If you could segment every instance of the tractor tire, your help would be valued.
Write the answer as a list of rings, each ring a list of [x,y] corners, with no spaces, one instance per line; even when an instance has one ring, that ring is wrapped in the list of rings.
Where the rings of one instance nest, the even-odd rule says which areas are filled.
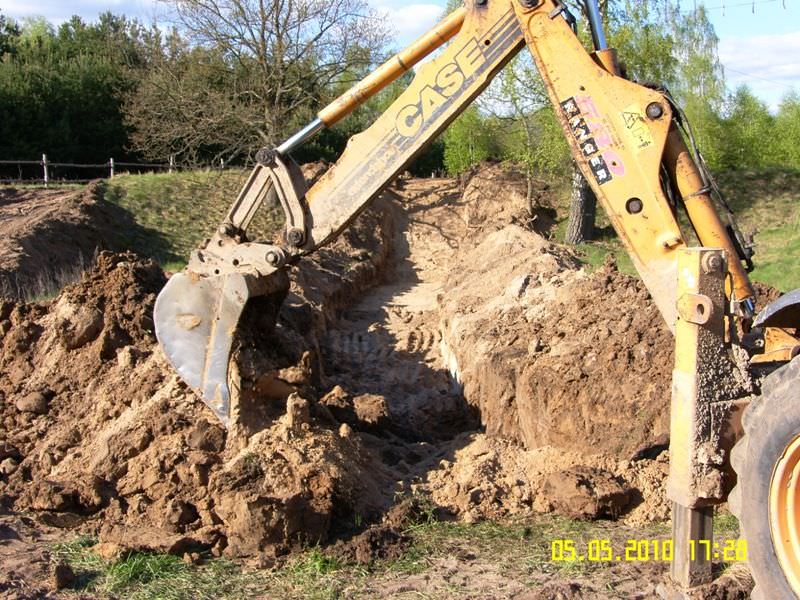
[[[761,396],[750,404],[743,415],[744,434],[731,452],[731,464],[739,479],[729,498],[730,510],[740,521],[741,539],[746,540],[748,562],[755,584],[751,598],[758,600],[789,600],[800,597],[800,523],[784,517],[790,513],[785,509],[794,505],[791,513],[800,516],[800,478],[793,476],[800,467],[800,357],[768,375],[763,382]]]

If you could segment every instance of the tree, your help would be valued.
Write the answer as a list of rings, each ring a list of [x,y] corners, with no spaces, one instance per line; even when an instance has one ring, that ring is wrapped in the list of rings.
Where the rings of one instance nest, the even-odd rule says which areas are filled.
[[[12,21],[8,20],[5,16],[0,13],[0,59],[2,59],[4,55],[13,55],[16,51],[16,47],[21,33],[19,27]]]
[[[134,143],[137,149],[153,157],[165,149],[165,137],[147,124],[157,119],[173,132],[199,123],[198,132],[176,145],[183,151],[191,145],[215,148],[217,154],[231,156],[241,152],[244,147],[273,146],[311,118],[316,108],[328,98],[335,85],[374,64],[384,48],[387,32],[382,22],[363,0],[269,0],[162,0],[173,6],[188,40],[188,46],[178,48],[176,57],[162,56],[154,70],[142,80],[140,96],[132,99],[127,110],[129,121],[137,131]],[[199,58],[207,64],[195,66]],[[199,119],[191,116],[199,111]]]
[[[783,98],[776,116],[774,125],[776,134],[772,138],[776,147],[776,163],[782,166],[795,169],[800,169],[800,95],[796,92],[791,92]]]
[[[570,203],[570,210],[565,237],[565,244],[577,245],[593,239],[595,226],[597,198],[583,175],[576,165],[573,165],[572,174],[572,189]]]
[[[202,47],[191,47],[174,30],[164,42],[164,47],[155,49],[148,69],[141,73],[134,92],[127,96],[124,106],[126,121],[131,128],[130,145],[149,160],[165,160],[172,155],[185,164],[217,163],[220,159],[227,161],[257,149],[258,137],[255,131],[260,123],[259,110],[252,96],[248,78],[229,65],[223,53],[218,50]]]
[[[492,114],[495,121],[502,124],[502,139],[498,141],[502,147],[502,157],[523,164],[526,173],[528,201],[532,201],[534,196],[534,182],[536,174],[543,173],[552,175],[566,168],[570,160],[570,153],[562,130],[553,110],[543,81],[539,75],[529,53],[523,52],[512,60],[501,73],[497,80],[482,97],[480,104],[484,111]]]
[[[677,75],[674,82],[670,82],[670,89],[687,116],[695,135],[696,141],[710,167],[717,169],[721,167],[722,156],[725,151],[724,134],[722,130],[720,116],[724,108],[726,94],[724,72],[718,57],[718,38],[702,3],[695,11],[688,13],[673,11],[670,21],[674,43],[673,52],[678,62]]]
[[[476,105],[471,105],[448,127],[444,134],[444,163],[447,170],[450,174],[459,174],[481,161],[493,155],[494,145],[490,131]]]
[[[746,85],[741,85],[734,93],[728,102],[727,113],[724,123],[724,150],[721,156],[720,166],[725,169],[762,168],[775,164],[777,160],[774,149],[774,119],[765,103],[758,99]]]
[[[141,30],[137,22],[105,13],[97,24],[86,24],[76,16],[56,30],[44,19],[28,19],[11,35],[13,51],[6,52],[0,64],[0,154],[8,158],[35,158],[45,152],[62,160],[87,163],[105,162],[109,157],[125,158],[128,134],[120,109],[121,97],[131,86],[130,66],[121,51],[126,48],[134,55],[141,47]]]

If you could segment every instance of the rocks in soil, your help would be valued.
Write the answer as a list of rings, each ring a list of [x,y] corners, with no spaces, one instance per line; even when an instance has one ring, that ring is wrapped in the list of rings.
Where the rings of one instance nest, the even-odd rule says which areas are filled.
[[[377,560],[391,560],[400,558],[411,544],[411,538],[396,527],[391,525],[383,524],[377,524],[369,527],[364,531],[346,542],[333,548],[334,554],[344,561],[364,565],[368,565]]]
[[[16,407],[20,412],[26,412],[41,415],[46,413],[48,409],[48,400],[46,396],[40,392],[30,392],[17,400]]]
[[[583,600],[585,597],[583,593],[583,588],[581,584],[577,582],[566,582],[555,581],[548,582],[531,595],[531,600]]]
[[[615,518],[621,514],[630,501],[630,490],[611,473],[601,469],[583,466],[578,466],[557,472],[548,476],[544,483],[543,492],[555,513],[572,519],[589,520],[605,517]]]
[[[596,517],[622,518],[626,524],[633,526],[669,518],[670,504],[666,496],[665,484],[668,473],[668,458],[665,452],[655,461],[645,460],[631,462],[600,453],[590,454],[547,446],[528,450],[515,443],[482,433],[458,436],[420,467],[427,472],[421,489],[425,490],[436,504],[471,522],[533,513],[560,512],[565,515],[570,504],[563,499],[576,497],[575,505],[587,506],[587,511],[575,511],[575,518],[586,518],[593,511]],[[563,485],[555,488],[552,483],[575,469],[589,475],[574,476],[572,487]],[[580,479],[588,480],[584,490],[578,484]],[[599,493],[604,499],[599,503],[592,500]],[[599,484],[594,492],[593,482]]]
[[[70,565],[64,562],[58,562],[52,567],[51,584],[55,590],[60,590],[71,587],[76,582],[76,576]]]
[[[381,202],[358,218],[345,234],[293,272],[285,302],[250,305],[235,345],[238,429],[229,433],[172,371],[154,340],[152,308],[165,277],[155,264],[130,254],[100,253],[95,266],[50,303],[0,302],[0,499],[11,511],[32,511],[42,521],[96,535],[110,558],[132,549],[176,553],[276,557],[301,544],[315,544],[350,536],[347,556],[360,562],[395,556],[408,542],[398,521],[380,521],[397,492],[418,492],[440,510],[470,521],[551,509],[554,472],[584,465],[592,474],[576,475],[570,497],[582,498],[581,512],[592,502],[612,517],[618,504],[629,522],[662,517],[666,454],[645,452],[629,463],[632,453],[665,433],[672,341],[640,284],[609,267],[591,275],[581,271],[573,255],[537,234],[549,231],[547,203],[534,197],[534,211],[514,174],[509,199],[503,184],[509,174],[495,166],[472,176],[459,213],[441,205],[467,228],[463,241],[432,257],[451,273],[429,313],[396,315],[414,330],[405,345],[425,345],[425,365],[408,373],[424,373],[442,389],[426,389],[426,379],[411,376],[394,390],[375,384],[382,374],[370,372],[372,386],[331,384],[320,339],[334,328],[343,311],[385,274],[394,246],[392,212]],[[486,433],[474,431],[474,411],[486,425]],[[611,480],[630,496],[624,508]],[[448,368],[463,385],[463,397],[446,372]],[[567,475],[561,474],[556,490],[567,490]],[[368,356],[379,366],[380,348]],[[444,364],[432,364],[440,347]],[[364,530],[352,529],[357,515]]]

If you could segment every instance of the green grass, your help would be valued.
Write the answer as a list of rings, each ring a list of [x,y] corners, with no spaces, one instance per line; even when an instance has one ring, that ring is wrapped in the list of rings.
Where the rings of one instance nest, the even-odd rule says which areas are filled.
[[[103,597],[116,597],[134,600],[185,600],[247,597],[251,592],[263,588],[264,577],[256,573],[245,573],[236,565],[224,559],[209,560],[202,566],[189,565],[176,556],[161,554],[133,553],[114,561],[106,561],[91,551],[94,541],[88,538],[80,538],[72,542],[56,545],[52,551],[55,557],[68,563],[76,574],[77,580],[73,587],[76,591],[87,592]]]
[[[221,171],[205,170],[175,173],[123,174],[107,181],[106,199],[131,214],[139,227],[120,233],[124,245],[142,255],[155,258],[168,270],[180,270],[186,263],[191,252],[206,238],[211,236],[224,218],[230,206],[236,198],[249,173],[244,170],[231,170]],[[271,239],[281,224],[283,219],[277,206],[260,210],[250,230],[251,239]]]
[[[132,553],[113,561],[104,560],[92,551],[95,540],[86,537],[54,546],[53,554],[56,559],[66,561],[78,577],[72,589],[77,592],[90,593],[102,598],[123,598],[133,600],[191,600],[234,599],[252,597],[323,600],[338,597],[339,581],[350,583],[367,574],[362,567],[343,565],[335,558],[326,554],[316,546],[294,556],[280,568],[255,570],[248,570],[226,559],[207,559],[200,565],[187,564],[178,557],[164,554]]]
[[[615,554],[623,556],[628,540],[646,541],[669,539],[671,529],[669,523],[657,523],[644,528],[632,528],[610,521],[579,521],[551,515],[541,515],[472,524],[437,520],[424,513],[404,526],[404,531],[411,539],[411,544],[400,557],[392,560],[376,560],[367,566],[343,562],[334,548],[311,547],[298,552],[271,568],[249,569],[226,560],[208,558],[200,565],[187,564],[174,556],[134,553],[114,561],[106,561],[92,552],[93,539],[83,538],[56,546],[52,554],[71,565],[79,578],[73,590],[102,598],[145,600],[221,599],[242,597],[327,600],[373,594],[387,584],[412,579],[430,581],[430,597],[460,597],[465,589],[453,588],[441,574],[456,565],[478,574],[486,567],[501,577],[533,589],[550,580],[591,579],[598,587],[607,586],[610,591],[620,578],[634,574],[642,563],[576,561],[553,561],[552,549],[553,540],[572,540],[577,554],[586,555],[591,540],[609,540]],[[737,520],[724,511],[714,516],[715,540],[720,541],[734,539],[739,533]],[[647,565],[649,574],[666,572],[667,562]]]
[[[800,262],[796,259],[800,252],[800,170],[768,170],[770,171],[725,173],[718,177],[718,182],[737,216],[740,226],[745,232],[755,230],[756,253],[754,260],[756,267],[751,276],[754,280],[769,284],[784,292],[800,287]]]
[[[746,233],[755,232],[756,255],[754,259],[756,268],[751,274],[752,279],[775,287],[784,292],[800,287],[800,262],[796,258],[800,253],[800,171],[784,170],[767,170],[756,172],[728,172],[717,175],[717,180],[736,216],[741,229]],[[623,272],[635,275],[635,270],[629,256],[612,230],[602,208],[598,207],[598,240],[577,246],[579,257],[593,270],[602,265],[607,255],[611,254],[616,258],[619,269]],[[569,207],[569,188],[558,188],[558,206],[559,218],[554,237],[556,241],[564,240]],[[685,223],[681,223],[684,230],[688,230]]]
[[[613,526],[603,522],[584,522],[549,516],[498,522],[486,521],[475,524],[437,521],[423,516],[415,523],[409,523],[404,532],[413,539],[410,546],[398,560],[376,560],[372,565],[346,564],[329,550],[313,547],[295,554],[279,567],[249,571],[224,559],[207,559],[202,565],[191,565],[174,556],[158,554],[133,553],[114,561],[106,561],[91,551],[95,541],[86,537],[54,546],[53,555],[71,565],[77,576],[73,590],[106,598],[112,597],[136,600],[175,600],[252,597],[324,600],[347,597],[370,585],[374,587],[384,580],[393,580],[426,572],[437,562],[455,556],[468,561],[499,565],[502,572],[515,580],[535,579],[551,575],[577,576],[601,570],[608,565],[585,562],[552,562],[551,543],[553,539],[574,539],[577,548],[584,548],[590,539],[610,537]],[[634,530],[616,527],[617,535],[633,535]]]

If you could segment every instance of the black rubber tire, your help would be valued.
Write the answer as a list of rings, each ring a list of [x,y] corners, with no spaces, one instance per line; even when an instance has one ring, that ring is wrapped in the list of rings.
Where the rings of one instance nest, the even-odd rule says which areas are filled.
[[[790,600],[796,597],[784,575],[773,545],[769,521],[769,487],[775,465],[790,442],[800,434],[800,356],[771,374],[763,381],[761,397],[750,404],[743,415],[744,435],[731,452],[731,464],[737,474],[738,481],[729,498],[730,511],[740,520],[741,538],[747,541],[749,567],[756,583],[751,598],[758,600]]]

